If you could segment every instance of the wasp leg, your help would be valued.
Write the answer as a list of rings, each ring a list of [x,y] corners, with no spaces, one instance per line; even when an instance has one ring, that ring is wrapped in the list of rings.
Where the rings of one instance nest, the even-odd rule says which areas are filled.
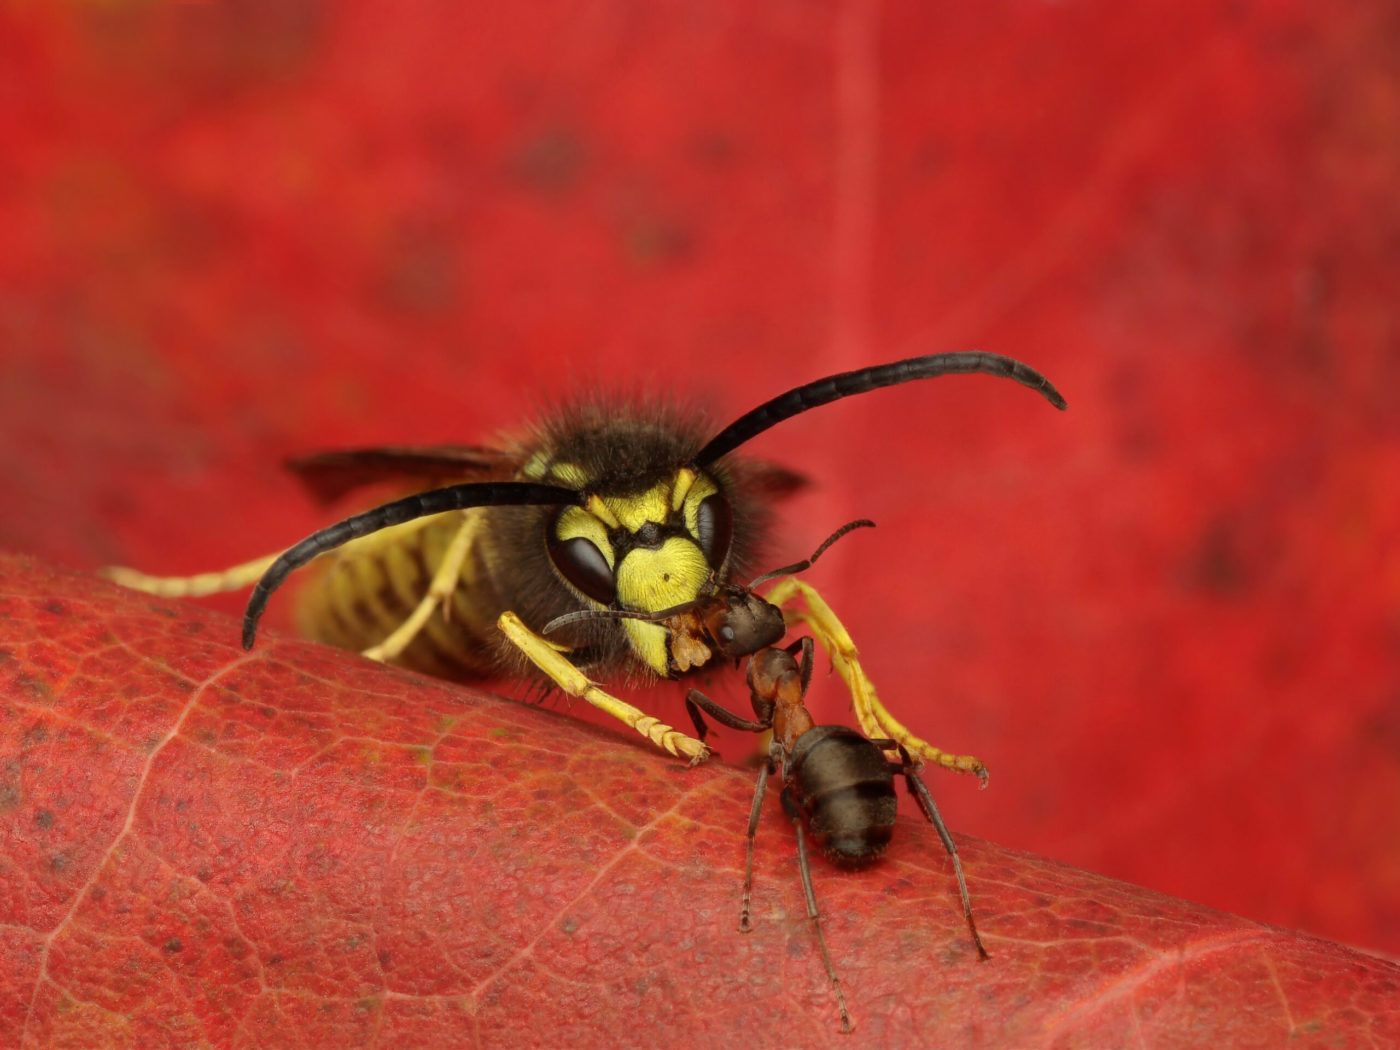
[[[463,519],[443,554],[426,593],[406,619],[377,645],[363,651],[361,655],[376,661],[391,661],[401,655],[424,628],[435,611],[441,606],[445,617],[451,606],[446,603],[460,583],[462,569],[479,524],[479,516],[467,514]]]
[[[872,739],[890,738],[903,745],[915,757],[957,772],[975,774],[984,786],[988,778],[985,764],[974,756],[950,754],[917,737],[891,714],[879,700],[873,685],[861,666],[854,643],[846,629],[813,587],[794,577],[787,577],[779,582],[765,597],[767,601],[784,608],[785,618],[790,622],[800,622],[809,628],[828,654],[834,667],[845,683],[851,695],[854,711],[863,733]],[[807,610],[790,607],[796,597],[802,597]]]
[[[131,568],[116,566],[100,569],[100,575],[122,586],[165,598],[197,597],[238,590],[253,585],[279,556],[279,552],[220,571],[187,576],[153,576]]]
[[[709,753],[705,744],[674,729],[630,704],[613,696],[591,681],[554,645],[528,628],[514,611],[506,611],[499,617],[498,626],[510,641],[537,667],[565,692],[585,700],[623,722],[658,746],[675,755],[689,757],[693,765],[703,760]]]

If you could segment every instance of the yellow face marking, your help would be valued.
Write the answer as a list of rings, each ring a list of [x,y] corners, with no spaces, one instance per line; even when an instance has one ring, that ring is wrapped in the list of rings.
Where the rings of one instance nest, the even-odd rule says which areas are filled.
[[[605,525],[610,528],[617,528],[621,524],[618,517],[614,515],[608,504],[600,497],[596,495],[589,495],[586,506],[586,510]]]
[[[718,492],[718,487],[710,478],[702,476],[694,480],[683,501],[684,507],[684,518],[686,527],[692,536],[699,536],[698,521],[699,504],[707,497]]]
[[[610,568],[615,569],[613,549],[607,539],[607,528],[604,523],[584,508],[571,507],[564,510],[560,515],[555,526],[556,535],[562,540],[582,538],[592,542],[602,554]]]
[[[629,643],[635,655],[640,659],[659,676],[666,676],[669,670],[667,641],[667,632],[661,625],[630,619],[621,620],[628,637]]]
[[[696,545],[688,539],[672,536],[657,549],[632,549],[616,568],[619,599],[626,608],[654,612],[693,600],[710,577],[710,568]],[[664,675],[668,670],[667,632],[661,625],[635,620],[624,620],[623,624],[635,653],[656,672]]]
[[[694,599],[710,576],[710,567],[697,546],[689,540],[681,537],[670,537],[657,549],[636,548],[628,552],[619,565],[615,567],[618,596],[624,607],[649,612],[659,611]]]
[[[673,485],[671,497],[671,511],[675,512],[680,510],[697,476],[694,471],[683,467],[677,474]]]
[[[670,514],[670,483],[663,481],[644,492],[633,496],[611,498],[605,502],[607,507],[621,526],[634,533],[648,522],[663,524]]]

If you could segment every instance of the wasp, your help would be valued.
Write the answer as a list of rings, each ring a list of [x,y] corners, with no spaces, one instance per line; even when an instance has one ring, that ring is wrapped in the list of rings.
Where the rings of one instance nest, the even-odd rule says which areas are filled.
[[[818,725],[804,704],[813,673],[814,643],[808,635],[782,649],[778,645],[788,628],[781,609],[755,593],[755,588],[779,576],[789,576],[809,568],[834,542],[855,529],[874,525],[863,518],[843,526],[826,539],[809,558],[758,577],[746,587],[727,585],[715,594],[675,608],[649,613],[621,610],[586,611],[564,615],[544,627],[545,635],[568,623],[597,618],[626,618],[658,622],[692,614],[709,642],[726,658],[750,658],[746,675],[754,719],[735,714],[693,688],[687,693],[686,706],[701,742],[709,735],[704,715],[735,731],[773,732],[767,757],[760,768],[747,827],[747,848],[739,929],[749,932],[755,839],[769,778],[777,774],[782,782],[781,806],[795,828],[799,869],[807,910],[836,1000],[843,1033],[853,1030],[847,1005],[823,932],[812,880],[807,845],[808,834],[827,858],[846,868],[864,868],[879,858],[892,840],[897,804],[895,777],[902,775],[910,793],[937,832],[952,862],[964,916],[974,947],[982,959],[989,958],[976,926],[959,853],[910,752],[894,739],[872,739],[842,725]]]
[[[717,652],[690,615],[663,620],[595,618],[568,624],[551,640],[542,636],[543,625],[569,612],[606,609],[656,612],[714,595],[746,567],[766,535],[773,498],[796,485],[796,475],[730,455],[750,440],[784,420],[848,396],[952,373],[983,372],[1021,383],[1063,410],[1066,402],[1043,375],[1019,361],[990,353],[962,352],[928,355],[824,377],[772,398],[715,432],[695,416],[663,404],[581,400],[556,411],[505,447],[376,448],[318,454],[288,464],[318,498],[333,499],[369,482],[396,482],[420,490],[323,528],[283,551],[221,572],[189,577],[154,577],[125,568],[107,571],[119,583],[171,598],[253,587],[243,621],[243,645],[251,649],[267,601],[293,571],[316,560],[321,568],[299,602],[298,625],[309,636],[382,660],[449,677],[531,674],[544,685],[591,702],[670,753],[699,761],[708,753],[704,744],[608,692],[600,682],[626,671],[644,677],[677,678],[709,664]],[[884,707],[860,665],[848,633],[816,592],[796,579],[781,582],[768,599],[810,626],[852,692],[854,710],[866,735],[898,740],[915,756],[965,771],[980,771],[975,759],[947,754],[911,734]]]

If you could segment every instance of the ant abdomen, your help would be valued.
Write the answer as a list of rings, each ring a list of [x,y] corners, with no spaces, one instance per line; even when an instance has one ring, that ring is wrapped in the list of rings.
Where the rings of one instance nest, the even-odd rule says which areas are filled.
[[[893,766],[880,748],[869,739],[844,725],[816,726],[801,735],[791,753],[784,796],[800,808],[814,843],[828,858],[843,866],[863,867],[880,856],[891,841],[897,809]]]

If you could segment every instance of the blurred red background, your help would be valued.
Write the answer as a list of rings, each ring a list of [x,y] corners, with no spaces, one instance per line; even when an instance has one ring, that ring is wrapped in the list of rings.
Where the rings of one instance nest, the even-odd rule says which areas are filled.
[[[800,558],[841,521],[868,515],[881,529],[843,541],[811,575],[848,624],[889,706],[932,742],[988,761],[991,790],[939,776],[933,784],[952,827],[1243,914],[1391,952],[1400,951],[1400,445],[1396,288],[1400,286],[1400,18],[1379,0],[1328,10],[1301,3],[903,5],[722,2],[416,6],[250,0],[241,3],[34,5],[0,14],[0,545],[84,568],[119,562],[172,573],[214,569],[281,547],[326,521],[277,466],[285,454],[350,444],[481,442],[573,390],[603,384],[674,390],[711,407],[720,423],[791,385],[831,372],[928,351],[979,348],[1018,356],[1049,374],[1071,402],[1064,416],[1010,383],[960,377],[867,395],[790,422],[755,441],[750,452],[804,470],[817,484],[786,506],[776,560]],[[845,719],[845,699],[834,685],[813,690],[819,717]],[[685,717],[673,689],[651,702],[668,721]]]

